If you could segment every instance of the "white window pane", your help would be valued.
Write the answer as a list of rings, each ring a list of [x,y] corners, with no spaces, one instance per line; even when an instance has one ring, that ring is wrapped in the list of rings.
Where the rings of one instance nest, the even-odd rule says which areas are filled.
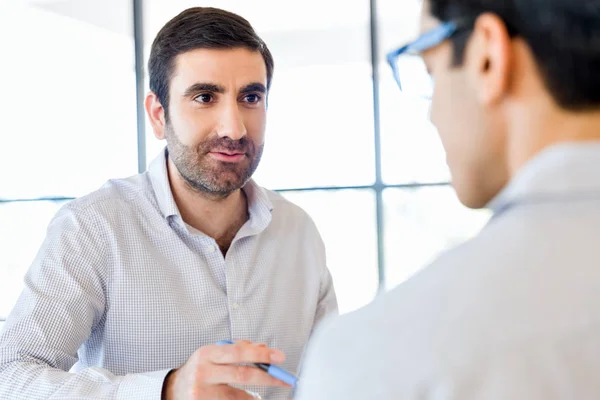
[[[378,285],[376,228],[375,221],[375,199],[374,192],[369,190],[342,190],[338,191],[320,191],[286,192],[282,195],[303,208],[314,220],[324,241],[326,249],[328,266],[332,274],[341,313],[349,312],[369,303],[377,293]]]
[[[341,13],[339,3],[313,0],[300,2],[227,0],[218,2],[177,0],[149,2],[146,8],[148,22],[146,55],[157,31],[173,16],[190,6],[215,6],[237,13],[248,20],[267,44],[274,56],[275,68],[269,103],[266,144],[262,161],[255,176],[262,185],[271,188],[296,188],[318,186],[368,185],[374,182],[373,108],[368,24],[369,2],[346,2]],[[148,128],[148,151],[150,160],[164,144],[156,140]]]
[[[0,203],[0,243],[2,243],[2,251],[0,251],[0,319],[5,318],[13,307],[23,287],[23,278],[39,249],[45,237],[48,224],[58,210],[65,202],[36,201],[34,202],[20,202]]]
[[[368,67],[364,64],[299,67],[292,70],[278,71],[272,90],[264,158],[256,174],[257,181],[270,188],[294,188],[316,186],[347,186],[372,184],[374,180],[374,159],[372,105],[372,92]]]
[[[0,169],[0,198],[26,198],[50,196],[77,196],[95,189],[110,178],[135,174],[137,167],[135,81],[133,63],[133,41],[129,30],[122,32],[124,26],[131,29],[131,11],[123,14],[109,12],[102,1],[86,1],[84,5],[77,1],[29,3],[15,2],[0,2],[0,46],[4,55],[11,55],[2,62],[0,78],[0,110],[2,122]]]
[[[422,2],[418,0],[399,1],[395,0],[382,0],[377,3],[378,11],[380,67],[380,102],[382,157],[382,177],[387,184],[396,184],[420,182],[446,182],[451,179],[445,160],[445,154],[435,128],[429,121],[429,101],[419,97],[410,92],[402,93],[393,78],[392,72],[385,59],[387,53],[415,39],[418,35],[419,18]],[[400,78],[404,83],[416,83],[422,79],[422,70],[412,73],[410,69],[401,69],[400,73],[405,72]]]
[[[468,209],[460,204],[452,187],[447,186],[413,189],[388,189],[384,191],[383,197],[385,217],[385,241],[386,289],[390,289],[404,281],[420,269],[435,259],[441,252],[454,247],[474,236],[483,226],[489,218],[490,212],[486,210],[475,211]]]
[[[422,99],[412,98],[400,92],[392,78],[381,82],[381,131],[382,153],[382,175],[385,182],[389,184],[443,182],[450,181],[450,176],[445,159],[445,153],[435,129],[428,119],[429,101]]]

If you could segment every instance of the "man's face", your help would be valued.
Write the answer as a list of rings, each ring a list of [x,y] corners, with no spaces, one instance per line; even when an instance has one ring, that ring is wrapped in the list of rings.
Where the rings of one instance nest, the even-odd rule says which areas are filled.
[[[500,190],[506,181],[504,159],[504,124],[497,106],[482,98],[482,86],[485,82],[489,61],[485,61],[485,49],[476,47],[486,46],[471,37],[466,50],[463,63],[458,66],[453,66],[453,45],[450,39],[423,53],[423,58],[435,84],[431,107],[431,121],[436,127],[446,152],[447,162],[451,172],[453,185],[461,202],[467,206],[477,208],[485,206]],[[438,26],[442,23],[430,14],[427,0],[425,0],[423,9],[420,26],[421,34]]]
[[[263,151],[266,122],[266,84],[267,75],[265,63],[260,53],[241,48],[231,49],[198,49],[181,54],[176,58],[174,72],[170,82],[168,115],[165,116],[164,132],[169,152],[169,156],[183,178],[195,190],[219,197],[225,197],[245,184],[257,168]]]

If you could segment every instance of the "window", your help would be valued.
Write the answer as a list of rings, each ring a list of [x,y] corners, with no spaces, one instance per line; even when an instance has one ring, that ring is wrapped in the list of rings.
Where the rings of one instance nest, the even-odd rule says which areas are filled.
[[[0,98],[0,108],[3,112],[2,156],[0,160],[0,170],[14,172],[0,174],[0,198],[11,199],[67,196],[76,197],[97,189],[109,178],[131,175],[137,172],[135,81],[133,65],[133,41],[129,32],[116,32],[102,25],[120,23],[120,28],[131,26],[131,15],[122,15],[123,20],[105,21],[93,14],[93,8],[100,9],[105,5],[100,1],[74,6],[77,2],[26,2],[0,2],[0,33],[3,56],[0,83],[3,92]]]
[[[0,204],[0,241],[3,245],[0,259],[2,264],[0,270],[0,319],[4,319],[9,313],[23,288],[23,276],[36,255],[44,239],[49,222],[59,209],[67,201],[22,201]]]
[[[23,287],[23,277],[44,238],[48,222],[65,201],[34,201],[38,199],[66,199],[82,195],[99,188],[107,179],[135,174],[137,170],[135,79],[133,60],[132,14],[130,8],[123,8],[119,14],[102,12],[106,5],[104,1],[73,2],[0,1],[0,45],[3,55],[0,74],[2,124],[0,171],[0,321],[8,314]]]
[[[488,221],[489,211],[472,211],[461,205],[457,198],[453,189],[449,186],[439,186],[408,189],[402,189],[394,188],[386,189],[383,195],[383,201],[385,209],[386,256],[385,265],[386,289],[390,289],[403,282],[420,269],[431,262],[440,253],[458,245],[474,236],[483,226]]]
[[[378,287],[377,270],[377,247],[375,211],[375,197],[372,190],[353,190],[337,190],[285,192],[284,196],[304,209],[313,219],[320,232],[326,247],[328,267],[332,275],[341,313],[349,312],[367,304],[376,296]]]

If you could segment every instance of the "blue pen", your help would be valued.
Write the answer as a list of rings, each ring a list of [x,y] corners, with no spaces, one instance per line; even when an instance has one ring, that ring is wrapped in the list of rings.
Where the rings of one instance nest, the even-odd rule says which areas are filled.
[[[254,363],[253,365],[262,370],[266,372],[270,375],[290,385],[295,388],[297,383],[298,379],[295,375],[278,366],[269,364],[261,363]],[[234,344],[234,342],[227,340],[221,340],[216,344],[221,345],[230,344]]]

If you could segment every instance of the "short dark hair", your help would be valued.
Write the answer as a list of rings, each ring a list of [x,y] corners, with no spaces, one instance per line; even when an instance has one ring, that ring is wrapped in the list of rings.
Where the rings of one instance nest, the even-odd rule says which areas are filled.
[[[442,21],[465,17],[474,19],[483,13],[490,12],[499,16],[505,23],[510,34],[522,38],[531,49],[546,87],[556,103],[562,108],[575,111],[600,108],[600,2],[595,0],[429,0],[432,15]],[[462,61],[470,30],[465,34],[458,34],[453,38],[454,52],[454,64],[459,65]]]
[[[154,92],[168,115],[169,87],[175,64],[175,58],[180,54],[192,50],[201,48],[210,49],[221,49],[244,48],[260,52],[266,64],[267,76],[267,88],[270,88],[274,65],[273,57],[265,43],[256,33],[248,21],[240,16],[231,12],[211,7],[194,7],[185,10],[173,18],[161,28],[152,44],[148,65],[150,80],[150,90]]]

